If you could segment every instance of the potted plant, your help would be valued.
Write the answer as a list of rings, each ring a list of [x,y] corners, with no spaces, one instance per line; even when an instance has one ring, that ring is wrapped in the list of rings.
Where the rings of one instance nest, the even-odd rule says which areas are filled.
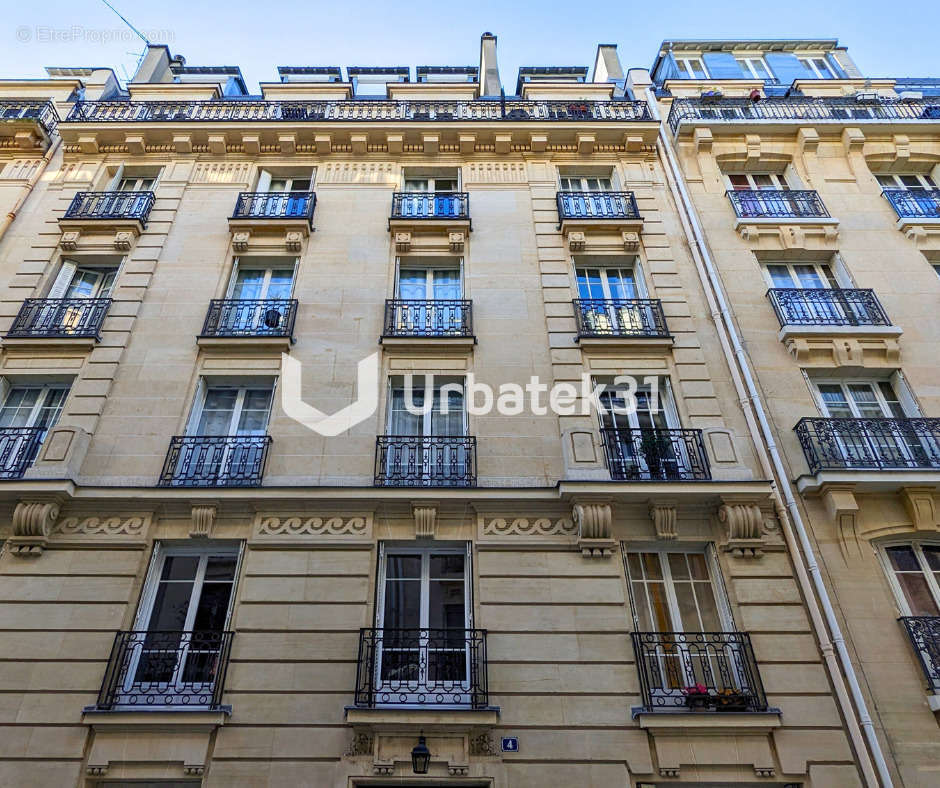
[[[714,697],[715,705],[717,711],[732,712],[738,712],[747,711],[750,700],[750,694],[733,688],[725,688],[717,693]]]
[[[685,698],[685,705],[691,709],[704,709],[713,704],[713,698],[710,694],[707,687],[700,683],[695,684],[684,688],[681,691]]]

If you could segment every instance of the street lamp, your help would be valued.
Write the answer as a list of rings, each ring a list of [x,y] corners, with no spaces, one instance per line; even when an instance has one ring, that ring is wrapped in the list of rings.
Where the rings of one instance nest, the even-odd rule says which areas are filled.
[[[425,736],[420,735],[418,744],[412,749],[411,756],[413,772],[416,774],[427,774],[431,758],[431,754],[426,744]]]

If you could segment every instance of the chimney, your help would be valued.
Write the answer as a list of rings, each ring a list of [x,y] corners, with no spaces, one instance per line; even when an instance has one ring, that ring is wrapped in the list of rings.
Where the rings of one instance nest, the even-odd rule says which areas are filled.
[[[497,37],[489,32],[485,32],[481,37],[481,49],[479,75],[481,96],[494,97],[499,96],[501,91],[501,84],[498,69],[496,50]]]
[[[624,74],[617,52],[617,46],[613,44],[601,44],[598,45],[592,80],[595,83],[618,82],[623,80]]]
[[[168,47],[164,45],[158,45],[148,44],[146,52],[137,69],[130,83],[156,83],[173,82],[173,77],[170,68],[171,55]]]

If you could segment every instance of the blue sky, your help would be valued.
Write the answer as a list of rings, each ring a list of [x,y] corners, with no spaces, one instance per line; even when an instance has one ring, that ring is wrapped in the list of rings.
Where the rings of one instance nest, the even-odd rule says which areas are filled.
[[[480,33],[490,30],[498,36],[500,73],[506,91],[513,91],[519,65],[592,65],[597,43],[617,43],[624,66],[649,66],[664,38],[790,38],[799,37],[838,38],[867,76],[940,76],[940,53],[935,36],[940,24],[940,4],[935,0],[912,0],[900,6],[871,0],[804,0],[746,5],[719,0],[708,2],[670,2],[628,3],[623,0],[515,2],[480,0],[447,3],[423,0],[285,3],[274,0],[163,0],[141,4],[126,0],[111,0],[134,25],[187,58],[188,65],[240,65],[250,92],[258,92],[258,81],[275,81],[277,65],[477,65]],[[143,42],[136,38],[113,40],[127,28],[100,0],[35,0],[31,3],[7,3],[0,50],[0,78],[43,76],[46,65],[112,65],[121,79],[132,73]]]

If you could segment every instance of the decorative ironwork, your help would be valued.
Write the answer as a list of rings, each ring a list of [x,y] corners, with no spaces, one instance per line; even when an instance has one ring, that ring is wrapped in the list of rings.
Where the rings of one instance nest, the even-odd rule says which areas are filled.
[[[892,325],[872,289],[821,289],[773,288],[767,293],[781,326],[790,325],[825,326],[886,326]]]
[[[575,191],[560,191],[555,194],[559,220],[584,219],[620,219],[641,220],[634,193],[606,191],[593,192]]]
[[[646,101],[614,100],[610,101],[518,100],[495,101],[491,100],[448,100],[428,101],[358,100],[338,101],[293,101],[221,100],[199,101],[80,101],[75,103],[65,122],[70,123],[93,122],[281,122],[430,121],[447,122],[503,120],[507,121],[650,122],[654,120]]]
[[[79,192],[75,194],[63,217],[65,219],[87,219],[104,220],[127,219],[138,220],[145,228],[156,197],[152,191],[105,191],[103,192]]]
[[[45,429],[40,427],[0,427],[0,479],[19,479],[31,465],[38,452]]]
[[[464,299],[444,299],[422,300],[388,299],[385,303],[385,319],[383,337],[417,337],[456,338],[473,336],[472,317],[472,301]]]
[[[65,299],[25,299],[6,336],[12,338],[89,338],[100,339],[99,333],[104,319],[113,300],[109,298],[69,298]]]
[[[173,436],[158,484],[162,487],[253,487],[261,484],[269,447],[272,441],[271,436],[265,435],[211,436]]]
[[[469,195],[465,192],[394,192],[390,219],[452,219],[469,220]]]
[[[5,99],[0,101],[0,122],[10,122],[23,119],[34,120],[39,124],[49,137],[54,133],[59,122],[59,117],[54,105],[51,101],[23,99]]]
[[[360,634],[355,695],[355,704],[361,708],[389,705],[439,706],[461,706],[478,709],[488,707],[486,629],[394,629],[362,628]]]
[[[940,617],[934,616],[918,616],[916,617],[902,617],[898,619],[904,624],[927,681],[929,691],[940,694]]]
[[[292,337],[298,305],[297,299],[211,299],[201,334],[202,338],[221,337]]]
[[[871,469],[940,469],[940,418],[802,418],[794,427],[812,474],[824,470]]]
[[[852,97],[818,97],[792,96],[787,97],[767,97],[757,101],[746,98],[681,98],[673,100],[667,121],[673,133],[677,133],[683,121],[696,120],[728,122],[789,121],[804,123],[808,121],[908,121],[940,119],[940,99],[906,100],[885,99],[863,100]]]
[[[928,219],[940,219],[940,189],[921,190],[917,189],[884,189],[883,194],[895,210],[899,218]]]
[[[710,480],[711,476],[701,430],[695,429],[634,428],[602,428],[601,432],[611,478],[615,480],[644,481],[691,481]]]
[[[474,487],[476,483],[476,438],[469,436],[377,436],[374,485],[388,487]]]
[[[606,337],[662,338],[670,336],[660,300],[655,299],[575,299],[573,303],[578,335],[583,338]]]
[[[108,664],[97,702],[97,708],[103,710],[134,708],[154,709],[180,707],[216,709],[220,706],[234,632],[228,631],[118,631],[115,636]]]
[[[649,712],[700,708],[721,711],[759,712],[767,710],[768,705],[749,634],[740,632],[635,632],[631,634],[639,676],[642,707]]]
[[[273,220],[296,219],[306,219],[311,228],[316,202],[315,192],[305,191],[284,191],[282,192],[241,192],[238,196],[232,219],[269,219]]]
[[[729,190],[727,193],[737,216],[741,218],[830,218],[829,214],[817,192],[813,190]]]

